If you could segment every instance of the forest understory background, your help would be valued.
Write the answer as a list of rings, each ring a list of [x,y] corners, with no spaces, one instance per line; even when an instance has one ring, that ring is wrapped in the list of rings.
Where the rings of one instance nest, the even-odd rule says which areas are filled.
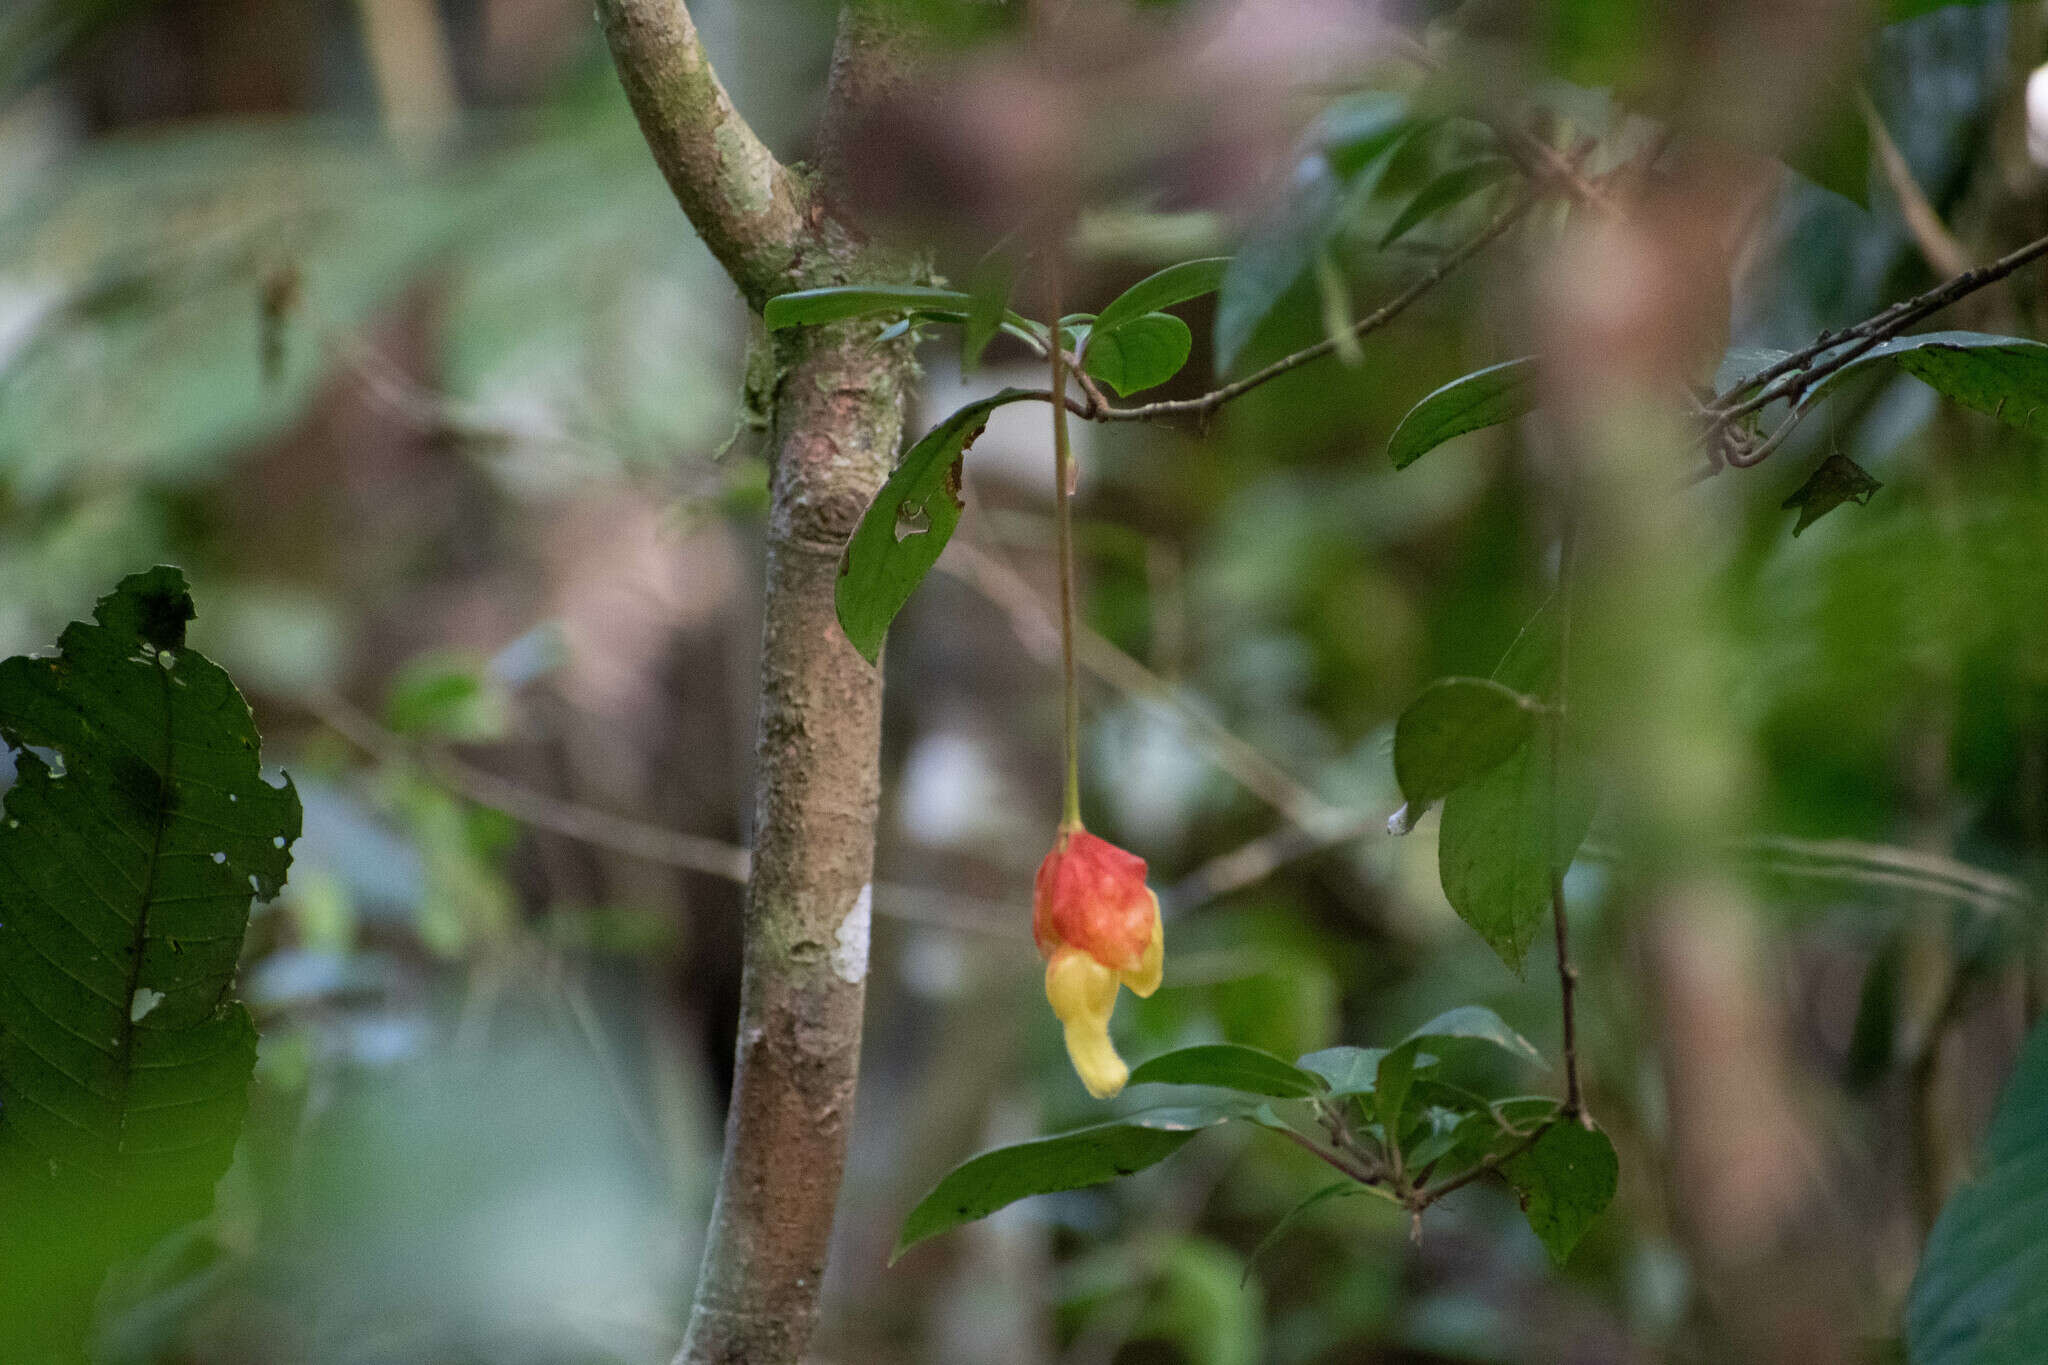
[[[588,6],[573,0],[21,0],[0,27],[0,657],[45,650],[125,574],[171,562],[192,581],[191,643],[233,676],[304,808],[288,884],[251,922],[238,986],[262,1033],[247,1125],[212,1212],[118,1269],[100,1298],[97,1358],[121,1364],[663,1362],[684,1336],[732,1084],[755,758],[776,347],[663,184]],[[1903,1306],[1939,1210],[1969,1179],[2043,998],[2040,909],[2048,868],[2048,505],[2040,437],[1890,372],[1842,384],[1768,460],[1585,514],[1611,533],[1582,609],[1633,633],[1587,665],[1627,704],[1626,761],[1567,880],[1586,1104],[1619,1155],[1619,1192],[1562,1267],[1526,1227],[1512,1190],[1479,1182],[1412,1220],[1381,1199],[1319,1199],[1330,1173],[1298,1149],[1231,1126],[1134,1179],[1024,1202],[889,1263],[905,1214],[971,1153],[1102,1119],[1062,1052],[1031,935],[1031,880],[1060,816],[1061,710],[1052,456],[1044,403],[998,408],[966,458],[961,528],[890,634],[859,1095],[813,1360],[961,1364],[1903,1360]],[[1492,425],[1395,471],[1386,452],[1403,413],[1458,376],[1541,350],[1553,405],[1577,419],[1681,348],[1709,389],[1725,348],[1795,347],[2048,233],[2048,174],[2030,157],[2026,78],[2048,55],[2040,4],[1894,5],[1888,25],[1847,6],[1552,4],[1539,24],[1477,4],[1073,4],[1058,77],[1037,65],[1011,6],[927,2],[924,86],[840,132],[854,202],[913,282],[967,288],[993,246],[1067,195],[1058,295],[1091,311],[1159,268],[1286,235],[1322,122],[1390,70],[1445,136],[1340,183],[1249,331],[1191,300],[1192,360],[1151,398],[1186,399],[1217,383],[1345,331],[1483,229],[1516,189],[1477,109],[1498,97],[1595,178],[1642,154],[1656,209],[1634,234],[1588,230],[1589,204],[1558,193],[1388,325],[1190,422],[1073,422],[1087,825],[1147,860],[1167,921],[1166,984],[1116,1014],[1125,1058],[1224,1040],[1286,1057],[1395,1039],[1454,1005],[1486,1005],[1552,1060],[1521,1083],[1560,1093],[1558,985],[1545,938],[1519,976],[1456,916],[1439,883],[1435,815],[1395,837],[1394,722],[1433,678],[1487,676],[1552,594],[1566,452],[1542,423]],[[834,6],[706,1],[690,7],[735,106],[785,162],[816,157]],[[1002,335],[969,371],[949,339],[922,346],[905,443],[975,397],[1045,385],[1045,362]],[[1688,102],[1767,103],[1778,143],[1662,142],[1629,112],[1626,86],[1664,83]],[[2038,338],[2041,267],[1985,287],[1927,325]],[[1420,93],[1385,25],[1477,36],[1444,84]],[[1465,161],[1485,166],[1466,196],[1403,226],[1415,193]],[[1878,482],[1797,510],[1832,455]]]

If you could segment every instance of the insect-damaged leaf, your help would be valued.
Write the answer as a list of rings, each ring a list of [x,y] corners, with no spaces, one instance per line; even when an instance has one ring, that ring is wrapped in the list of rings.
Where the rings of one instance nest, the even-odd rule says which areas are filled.
[[[159,568],[127,578],[95,607],[95,621],[68,626],[58,655],[0,662],[0,736],[15,750],[17,775],[0,822],[0,1205],[8,1230],[0,1245],[0,1360],[70,1359],[102,1274],[111,1261],[208,1211],[241,1129],[257,1038],[248,1011],[230,994],[253,896],[272,897],[283,883],[300,825],[300,803],[289,782],[274,788],[259,775],[258,740],[247,705],[223,670],[183,644],[193,603],[177,569]]]
[[[849,640],[869,662],[876,662],[889,625],[940,555],[958,522],[960,508],[956,468],[964,452],[995,408],[1030,396],[1025,391],[1006,389],[997,394],[962,407],[913,445],[882,487],[849,541],[834,594],[838,619]]]
[[[1201,1130],[1251,1115],[1252,1105],[1239,1102],[1213,1105],[1166,1107],[1144,1110],[1116,1120],[983,1153],[954,1169],[911,1211],[902,1229],[891,1261],[919,1242],[981,1217],[1027,1196],[1082,1188],[1137,1173],[1171,1155]]]
[[[1828,456],[1796,491],[1780,505],[1785,510],[1796,509],[1800,512],[1793,531],[1795,537],[1819,518],[1846,502],[1865,504],[1883,485],[1846,456],[1836,453]]]

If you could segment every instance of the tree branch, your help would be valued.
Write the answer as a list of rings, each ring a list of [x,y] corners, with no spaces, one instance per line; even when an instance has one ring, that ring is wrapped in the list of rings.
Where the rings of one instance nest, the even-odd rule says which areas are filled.
[[[810,232],[806,222],[807,192],[796,176],[776,159],[738,112],[710,64],[684,0],[597,0],[597,12],[623,85],[657,165],[701,238],[756,311],[774,294],[790,287],[789,272]]]

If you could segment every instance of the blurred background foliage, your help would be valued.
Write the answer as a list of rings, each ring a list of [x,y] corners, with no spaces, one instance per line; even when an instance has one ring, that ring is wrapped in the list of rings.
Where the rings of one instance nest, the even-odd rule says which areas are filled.
[[[306,809],[291,885],[253,924],[244,989],[264,1032],[250,1127],[213,1217],[122,1272],[102,1303],[109,1362],[652,1362],[674,1348],[707,1209],[732,1046],[764,478],[747,315],[667,197],[577,0],[15,0],[0,45],[0,654],[40,648],[121,574],[164,559],[186,567],[201,611],[191,638],[239,679]],[[2041,993],[2038,905],[2048,867],[2048,487],[2036,442],[1896,377],[1859,381],[1773,460],[1682,495],[1713,535],[1677,654],[1705,649],[1730,685],[1695,741],[1749,765],[1740,818],[1701,835],[1717,879],[1674,907],[1596,833],[1572,879],[1590,1103],[1622,1153],[1622,1197],[1558,1272],[1500,1191],[1478,1185],[1436,1209],[1422,1238],[1377,1200],[1321,1201],[1253,1262],[1265,1233],[1328,1174],[1281,1144],[1218,1134],[1134,1181],[1025,1203],[883,1268],[902,1213],[967,1152],[1093,1118],[1040,1001],[1026,889],[1057,815],[1057,716],[1043,413],[1004,409],[969,458],[963,534],[894,631],[864,1086],[818,1358],[869,1363],[1896,1359],[1900,1306],[1933,1211],[1962,1176]],[[1555,983],[1544,960],[1518,980],[1453,916],[1436,883],[1433,822],[1392,839],[1391,721],[1431,677],[1487,673],[1547,592],[1544,456],[1513,426],[1464,439],[1396,477],[1383,452],[1400,413],[1451,377],[1530,349],[1530,265],[1556,244],[1554,222],[1514,236],[1384,334],[1246,396],[1207,431],[1087,429],[1082,452],[1090,826],[1147,857],[1170,914],[1167,986],[1119,1018],[1127,1057],[1212,1038],[1295,1053],[1393,1038],[1450,1004],[1487,1003],[1555,1056]],[[1072,307],[1196,254],[1276,252],[1267,307],[1232,336],[1244,372],[1368,310],[1483,219],[1483,194],[1381,245],[1415,190],[1487,149],[1472,94],[1537,99],[1618,155],[1645,107],[1788,160],[1755,210],[1728,310],[1736,343],[1791,347],[1945,275],[1903,204],[1917,194],[1976,261],[2048,229],[2048,184],[2026,157],[2022,82],[2048,52],[2041,5],[1894,6],[1805,51],[1773,26],[1777,6],[1183,3],[1111,8],[1166,38],[1083,63]],[[959,282],[1031,192],[1039,92],[1007,73],[1017,6],[928,2],[942,81],[931,123],[876,129],[866,191]],[[694,7],[740,105],[784,156],[803,154],[830,52],[830,5],[706,1]],[[1342,152],[1361,92],[1396,90],[1451,122],[1368,169]],[[1782,501],[1836,449],[1885,485],[1794,538]],[[1002,340],[971,376],[933,344],[920,430],[972,394],[1032,372]],[[1715,124],[1782,69],[1810,70],[1814,98],[1763,130]],[[1427,82],[1374,49],[1377,17],[1462,43]],[[2024,276],[1955,323],[2038,336],[2040,278]],[[1782,60],[1701,72],[1688,51],[1743,31]],[[1201,390],[1214,301],[1196,305],[1197,359],[1171,393]],[[1847,94],[1861,79],[1891,161]]]

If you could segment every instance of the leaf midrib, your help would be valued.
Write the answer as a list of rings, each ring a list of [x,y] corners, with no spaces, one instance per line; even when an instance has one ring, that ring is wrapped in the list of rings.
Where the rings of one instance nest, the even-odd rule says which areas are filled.
[[[158,679],[161,704],[163,746],[153,832],[132,939],[125,1000],[118,1013],[118,1045],[116,1141],[112,1155],[117,1159],[124,1157],[134,1065],[133,1050],[139,1023],[134,1016],[134,1001],[141,982],[151,906],[162,855],[164,834],[170,818],[170,795],[175,779],[175,714],[168,670],[163,667],[161,649],[153,652],[150,666]]]

